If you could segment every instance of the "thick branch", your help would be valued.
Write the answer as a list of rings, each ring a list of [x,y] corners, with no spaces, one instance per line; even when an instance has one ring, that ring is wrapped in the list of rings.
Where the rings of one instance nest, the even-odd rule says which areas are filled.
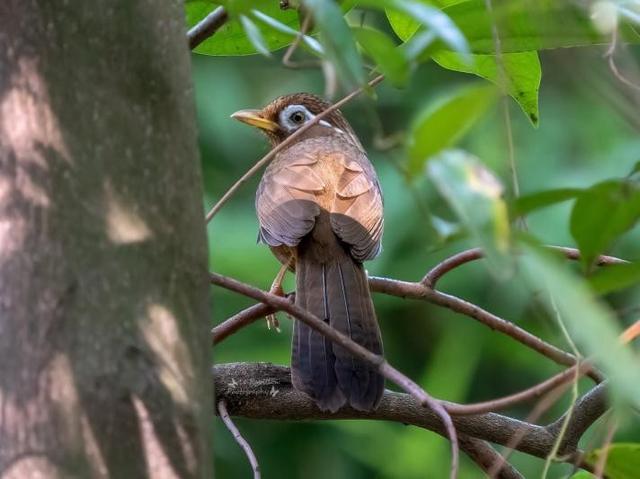
[[[607,383],[603,382],[593,388],[578,400],[574,408],[562,442],[558,451],[559,455],[573,452],[577,447],[579,440],[589,427],[599,418],[605,413],[608,407],[607,394]],[[566,414],[547,426],[547,430],[555,436],[559,433]]]
[[[214,385],[218,401],[224,399],[231,415],[257,419],[292,420],[366,419],[391,421],[418,426],[445,435],[442,421],[434,412],[421,406],[419,402],[408,394],[386,391],[377,410],[369,413],[362,412],[346,407],[333,414],[319,410],[307,395],[292,389],[289,368],[266,363],[235,363],[217,365],[213,367]],[[544,459],[552,449],[558,433],[555,423],[547,427],[531,424],[494,413],[472,416],[457,416],[453,418],[456,430],[464,435],[507,446],[513,436],[523,431],[522,439],[517,445],[517,450]],[[581,435],[604,411],[604,399],[606,388],[598,384],[577,403],[574,411],[575,417],[567,430],[562,454],[576,453],[576,445]],[[574,455],[566,456],[566,462],[573,462]]]

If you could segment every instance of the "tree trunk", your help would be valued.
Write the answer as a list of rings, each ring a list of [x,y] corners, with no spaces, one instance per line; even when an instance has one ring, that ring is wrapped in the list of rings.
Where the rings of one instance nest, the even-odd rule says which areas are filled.
[[[2,0],[0,7],[0,479],[112,477],[126,479],[211,477],[210,408],[212,403],[208,370],[208,321],[209,317],[206,246],[189,54],[185,37],[182,1],[173,0]]]

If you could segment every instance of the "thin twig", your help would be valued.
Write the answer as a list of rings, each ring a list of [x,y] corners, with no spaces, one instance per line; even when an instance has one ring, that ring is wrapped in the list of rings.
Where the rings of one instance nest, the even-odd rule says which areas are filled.
[[[552,461],[557,459],[557,454],[562,442],[573,413],[578,396],[578,382],[580,378],[580,366],[582,358],[580,353],[575,343],[571,337],[567,328],[563,320],[555,299],[553,291],[547,288],[551,307],[553,311],[557,323],[565,339],[573,352],[574,356],[578,359],[572,384],[571,393],[571,399],[569,407],[565,415],[565,418],[559,430],[557,438],[551,451],[545,460],[542,475],[542,479],[546,479]]]
[[[570,382],[573,378],[582,376],[590,367],[587,362],[581,362],[579,365],[575,365],[559,373],[544,381],[526,389],[504,397],[488,401],[464,405],[445,403],[445,407],[449,413],[456,416],[480,414],[488,412],[496,412],[513,406],[520,403],[536,399],[561,385]]]
[[[227,12],[223,6],[218,7],[197,24],[188,31],[187,36],[189,48],[193,50],[205,40],[210,37],[220,28],[225,24],[229,17]]]
[[[607,50],[604,56],[608,60],[608,64],[611,71],[616,79],[625,85],[636,90],[640,90],[640,85],[636,84],[630,80],[625,77],[619,70],[615,61],[615,53],[617,46],[618,30],[619,29],[615,28],[612,34],[612,38],[610,47]]]
[[[511,322],[497,316],[485,310],[474,304],[452,295],[447,294],[431,289],[420,283],[414,283],[378,277],[370,277],[369,282],[371,290],[405,298],[421,299],[446,308],[477,320],[493,329],[509,336],[515,340],[561,365],[571,366],[575,364],[576,360],[574,356],[546,342]],[[590,371],[588,375],[597,381],[602,379],[597,372]]]
[[[460,449],[480,467],[483,471],[488,472],[499,456],[499,454],[486,442],[476,438],[463,434],[459,434],[459,439]],[[525,479],[511,464],[506,463],[499,472],[496,479]]]
[[[211,332],[213,346],[217,344],[246,326],[277,311],[275,308],[262,303],[258,303],[244,310],[229,318],[222,323],[214,327]]]
[[[626,344],[632,341],[640,335],[640,320],[638,320],[627,328],[622,334],[620,339],[623,344]]]
[[[254,479],[260,479],[260,468],[256,457],[250,445],[243,437],[238,429],[233,422],[228,412],[225,400],[223,399],[218,402],[218,410],[220,417],[229,431],[231,432],[235,440],[243,450],[249,461],[253,471]]]
[[[572,418],[578,396],[579,366],[575,368],[574,379],[572,383],[571,392],[571,402],[561,426],[558,432],[557,437],[551,450],[546,458],[542,474],[542,479],[546,479],[552,461],[557,459],[559,449],[563,441],[569,424]]]
[[[424,277],[421,282],[428,287],[435,288],[438,280],[447,273],[456,268],[466,263],[484,258],[484,252],[479,248],[472,248],[445,259],[429,271]],[[563,254],[567,259],[576,261],[580,259],[580,251],[576,248],[548,245],[547,249]],[[618,258],[606,255],[602,255],[598,257],[596,264],[602,266],[617,264],[624,264],[628,261]]]
[[[496,478],[500,471],[507,462],[511,454],[515,450],[520,450],[519,447],[528,433],[527,428],[523,425],[515,431],[506,445],[502,454],[498,460],[493,465],[488,474],[491,479]],[[567,387],[565,383],[555,389],[549,392],[534,408],[524,421],[524,424],[536,422],[564,393]],[[554,440],[549,449],[550,451],[558,435],[554,435]],[[543,458],[548,457],[548,450],[547,452]]]
[[[306,131],[330,113],[338,109],[364,91],[367,87],[373,87],[380,83],[384,79],[384,75],[379,75],[372,80],[365,86],[359,88],[352,92],[317,115],[276,146],[251,167],[247,172],[228,189],[222,197],[212,208],[207,214],[205,219],[208,223],[241,186],[259,170],[268,163],[281,151],[285,149],[299,138]]]
[[[508,152],[508,163],[512,182],[513,196],[516,198],[520,196],[520,192],[516,162],[511,121],[511,116],[509,108],[509,98],[507,84],[507,76],[505,70],[503,58],[502,44],[494,14],[492,0],[485,0],[485,6],[488,15],[491,19],[492,35],[494,44],[495,56],[498,69],[498,83],[503,96],[502,99],[503,112]],[[526,218],[522,217],[519,219],[524,230],[527,228],[526,222]]]
[[[598,479],[602,479],[603,476],[606,469],[606,465],[610,448],[613,441],[614,436],[618,426],[617,422],[615,418],[611,418],[610,422],[607,428],[607,431],[603,445],[600,450],[602,450],[595,465],[594,470],[594,474]]]
[[[607,388],[607,382],[603,382],[592,388],[589,392],[582,396],[576,404],[567,428],[563,442],[559,450],[559,454],[562,455],[569,453],[577,448],[578,441],[595,420],[602,416],[608,407]],[[566,412],[562,417],[547,426],[546,429],[555,436],[557,437],[566,416]]]
[[[317,68],[321,67],[322,63],[318,61],[298,62],[291,61],[291,58],[299,46],[302,40],[308,31],[311,21],[311,15],[307,14],[304,18],[301,27],[292,44],[289,46],[282,59],[282,63],[285,67],[293,69],[306,68]]]

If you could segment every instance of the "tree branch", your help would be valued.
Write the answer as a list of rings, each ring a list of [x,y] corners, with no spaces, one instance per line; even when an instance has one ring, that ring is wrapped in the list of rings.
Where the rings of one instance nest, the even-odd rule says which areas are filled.
[[[547,357],[557,363],[568,366],[576,365],[576,357],[556,347],[510,322],[458,297],[438,291],[434,288],[438,280],[448,272],[459,266],[483,257],[482,250],[475,248],[457,254],[443,261],[430,270],[420,282],[409,282],[380,277],[369,277],[369,284],[371,291],[406,298],[423,300],[446,308],[477,320],[493,329],[509,336],[524,345]],[[273,307],[270,309],[254,306],[237,314],[212,330],[213,343],[216,344],[243,327],[266,315],[274,312]],[[552,250],[557,251],[573,261],[579,259],[579,250],[572,248],[553,246],[547,246]],[[599,256],[598,265],[621,264],[627,261],[609,256]],[[586,374],[597,382],[603,381],[603,377],[596,369],[587,369]]]
[[[524,345],[547,357],[557,363],[562,365],[573,366],[576,362],[576,357],[546,342],[511,322],[503,319],[483,309],[476,305],[455,296],[438,291],[418,282],[409,282],[379,277],[370,277],[369,282],[371,290],[399,297],[423,300],[446,308],[477,320],[493,329],[509,336]],[[593,377],[594,373],[590,371],[589,375]]]
[[[538,398],[553,389],[569,381],[575,377],[575,365],[542,382],[516,393],[500,398],[472,404],[459,404],[443,401],[442,403],[449,414],[460,415],[473,415],[505,409],[519,403]],[[279,309],[263,303],[259,303],[240,312],[214,328],[212,332],[212,338],[214,345],[245,326]],[[584,374],[592,368],[589,362],[581,362],[579,376]],[[291,293],[286,296],[292,304],[295,298],[295,294]],[[266,295],[271,294],[264,291]]]
[[[459,253],[447,258],[430,270],[420,282],[429,288],[434,289],[438,280],[447,273],[456,268],[469,262],[484,258],[484,252],[479,248],[473,248]],[[576,261],[580,259],[580,251],[574,248],[549,245],[546,247],[553,251],[563,254],[567,259]],[[598,257],[597,265],[602,266],[627,263],[627,261],[611,256],[602,255]]]
[[[209,273],[211,283],[253,298],[261,302],[289,313],[336,344],[342,347],[359,359],[367,363],[387,379],[395,383],[418,400],[420,405],[430,408],[441,420],[451,442],[452,464],[450,477],[455,478],[457,474],[458,458],[458,452],[457,435],[450,416],[441,402],[434,399],[416,383],[389,364],[382,356],[373,353],[304,309],[291,302],[286,298],[263,291],[228,277],[215,273]]]
[[[486,442],[463,434],[459,434],[459,441],[460,449],[464,451],[481,469],[487,473],[491,470],[492,465],[501,459],[500,454]],[[498,479],[525,479],[510,463],[504,463],[495,477]]]
[[[563,439],[558,450],[558,454],[568,454],[573,452],[577,447],[579,440],[589,427],[600,417],[605,413],[608,407],[607,398],[607,382],[602,382],[593,388],[578,400],[574,408]],[[566,414],[547,426],[547,431],[554,435],[558,434],[562,426]]]
[[[192,51],[194,49],[205,40],[210,37],[220,28],[225,24],[228,19],[228,14],[224,7],[220,6],[213,11],[197,24],[188,31],[187,36],[189,47]]]
[[[370,412],[362,412],[346,407],[334,413],[322,412],[308,396],[292,388],[289,368],[266,363],[233,363],[213,366],[214,387],[218,400],[225,399],[230,415],[256,419],[291,420],[316,420],[363,419],[392,421],[421,427],[442,435],[446,434],[441,420],[432,410],[425,408],[411,395],[386,390],[377,410]],[[471,416],[455,416],[453,420],[456,430],[464,435],[502,445],[508,445],[513,435],[522,433],[522,437],[516,447],[519,451],[544,459],[552,449],[558,433],[557,423],[561,423],[562,417],[547,427],[532,424],[493,413]],[[595,387],[579,400],[574,410],[574,415],[567,429],[561,452],[565,462],[572,463],[581,453],[576,448],[580,437],[593,422],[605,412],[606,385],[602,384]]]
[[[539,398],[543,395],[558,387],[575,379],[576,375],[580,378],[591,366],[586,362],[582,362],[579,366],[575,365],[557,374],[546,380],[526,389],[513,394],[496,399],[477,403],[463,405],[445,402],[445,406],[448,412],[453,415],[472,415],[499,411],[513,406],[517,404]],[[576,374],[576,367],[581,368]]]

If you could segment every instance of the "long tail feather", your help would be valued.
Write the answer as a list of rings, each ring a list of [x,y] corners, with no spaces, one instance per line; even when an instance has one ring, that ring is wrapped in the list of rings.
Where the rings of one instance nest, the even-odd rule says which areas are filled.
[[[312,242],[307,249],[299,251],[296,267],[297,286],[296,303],[311,312],[374,353],[382,354],[382,341],[369,290],[366,275],[362,266],[342,250],[324,262],[319,262]],[[335,411],[346,403],[357,409],[368,411],[377,407],[383,392],[384,379],[367,365],[342,348],[333,344],[321,335],[300,322],[295,321],[292,349],[292,380],[295,387],[310,395],[322,409]]]

